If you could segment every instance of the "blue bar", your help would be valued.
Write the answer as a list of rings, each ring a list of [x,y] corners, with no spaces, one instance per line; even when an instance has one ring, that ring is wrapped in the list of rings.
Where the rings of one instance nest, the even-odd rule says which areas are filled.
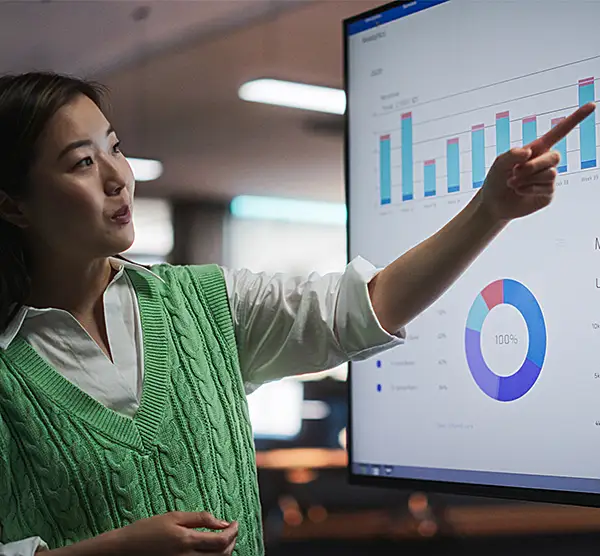
[[[537,139],[537,121],[536,116],[530,116],[522,120],[523,142],[523,146],[527,145]]]
[[[412,120],[412,112],[402,114],[401,121],[401,140],[402,162],[402,201],[412,200],[414,196],[413,183],[413,143]]]
[[[509,112],[504,112],[496,114],[496,154],[500,155],[510,150],[510,121]]]
[[[391,204],[391,144],[390,135],[385,135],[380,137],[380,185],[381,205]]]
[[[416,0],[403,4],[399,6],[393,7],[381,13],[349,23],[346,28],[349,36],[368,30],[423,10],[449,1],[450,0]]]
[[[448,193],[458,192],[460,189],[460,163],[459,138],[452,138],[447,141],[447,185]]]
[[[557,168],[557,173],[563,173],[567,172],[567,140],[565,136],[554,146],[554,150],[556,150],[560,155],[561,159]],[[562,121],[565,117],[559,117],[551,120],[551,127],[553,127]]]
[[[584,169],[596,167],[596,119],[594,113],[584,120],[580,125],[580,147],[581,169]],[[594,77],[579,80],[579,106],[582,106],[589,102],[594,101],[595,92],[594,81]]]
[[[473,188],[478,188],[483,185],[485,178],[485,128],[483,123],[472,127],[472,172]]]
[[[435,160],[428,160],[424,162],[424,193],[425,197],[430,197],[435,196],[436,192],[436,164]]]

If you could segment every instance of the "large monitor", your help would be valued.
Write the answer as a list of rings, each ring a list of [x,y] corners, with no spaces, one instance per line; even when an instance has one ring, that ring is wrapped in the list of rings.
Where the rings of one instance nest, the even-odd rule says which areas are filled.
[[[406,343],[379,357],[352,365],[350,384],[350,470],[351,482],[431,489],[436,491],[598,505],[600,494],[600,178],[598,163],[598,117],[595,113],[556,146],[561,155],[555,202],[545,210],[512,223],[445,295],[408,326]],[[496,155],[535,139],[578,106],[595,99],[600,73],[600,3],[587,1],[416,0],[391,4],[344,22],[347,107],[346,162],[349,211],[349,253],[383,267],[439,229],[462,209],[481,186]]]

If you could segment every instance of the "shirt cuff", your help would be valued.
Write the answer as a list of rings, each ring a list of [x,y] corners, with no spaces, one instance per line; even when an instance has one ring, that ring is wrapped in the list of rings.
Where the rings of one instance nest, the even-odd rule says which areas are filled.
[[[394,334],[388,333],[381,325],[373,308],[368,289],[368,284],[380,270],[362,258],[358,257],[351,261],[343,275],[340,284],[336,314],[336,331],[340,345],[351,360],[363,360],[403,343],[406,336],[405,329],[401,328]]]
[[[39,537],[31,537],[22,540],[9,543],[4,545],[0,543],[0,556],[34,556],[37,551],[45,551],[49,549],[48,545]]]

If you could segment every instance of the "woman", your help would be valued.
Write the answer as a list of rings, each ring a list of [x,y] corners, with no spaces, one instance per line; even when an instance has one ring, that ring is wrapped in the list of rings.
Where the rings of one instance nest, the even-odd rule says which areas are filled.
[[[548,149],[595,109],[593,104],[582,108],[533,144],[499,156],[472,202],[442,230],[378,273],[364,261],[353,261],[343,274],[303,280],[229,271],[213,266],[187,267],[160,265],[148,270],[114,257],[131,246],[135,235],[131,219],[134,179],[113,129],[102,112],[102,89],[96,85],[54,74],[31,73],[0,78],[0,525],[1,555],[31,554],[47,548],[57,556],[110,555],[259,554],[263,552],[257,480],[245,390],[291,372],[315,371],[368,356],[402,342],[403,326],[440,296],[511,219],[532,213],[551,203],[559,156]]]

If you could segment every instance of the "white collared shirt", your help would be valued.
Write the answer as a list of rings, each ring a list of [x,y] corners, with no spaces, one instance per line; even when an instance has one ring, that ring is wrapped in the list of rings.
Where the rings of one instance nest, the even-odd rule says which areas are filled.
[[[272,275],[241,270],[223,269],[233,319],[242,376],[246,387],[246,392],[250,392],[263,383],[292,375],[316,372],[335,367],[350,360],[364,359],[402,343],[404,336],[404,329],[391,336],[379,324],[371,303],[367,285],[378,270],[360,257],[348,264],[344,272],[325,275],[312,274],[306,279],[283,274]],[[74,317],[66,311],[52,308],[44,309],[22,307],[0,336],[0,349],[6,349],[19,333],[56,369],[85,392],[111,409],[127,416],[133,416],[139,407],[143,380],[143,358],[141,322],[136,295],[124,268],[131,267],[150,274],[157,280],[162,279],[144,267],[117,259],[110,260],[117,272],[104,293],[105,320],[112,362]],[[39,547],[46,547],[38,537],[0,546],[0,556],[32,556]]]

